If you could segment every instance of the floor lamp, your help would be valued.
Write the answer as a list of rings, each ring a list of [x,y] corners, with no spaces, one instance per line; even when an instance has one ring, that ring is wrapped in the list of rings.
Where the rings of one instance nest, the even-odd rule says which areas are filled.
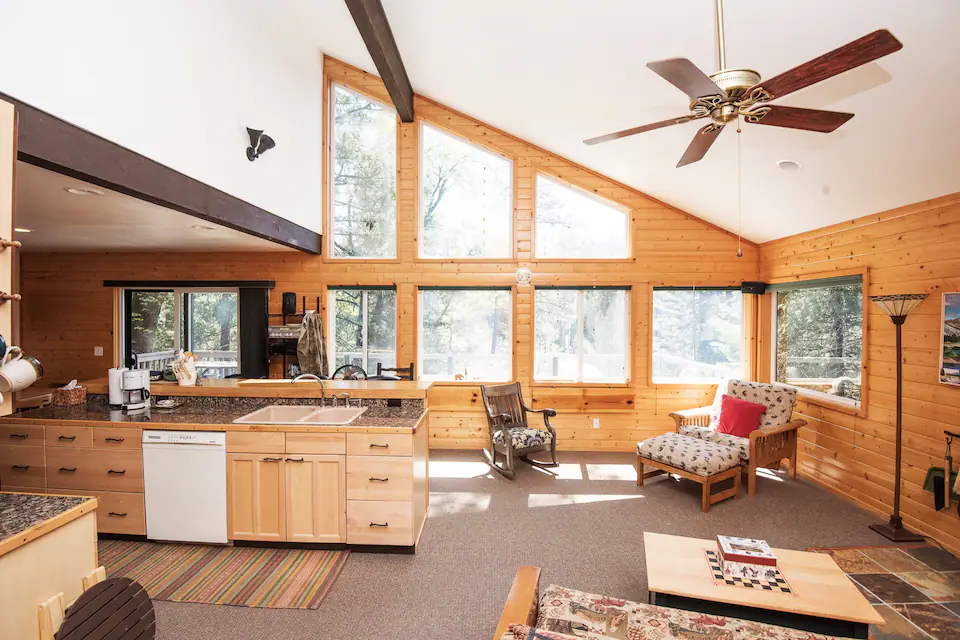
[[[888,523],[870,525],[870,529],[895,542],[923,541],[924,537],[904,528],[899,511],[901,487],[902,402],[902,348],[901,337],[902,327],[908,314],[926,298],[927,294],[900,294],[890,295],[871,296],[871,300],[883,309],[890,317],[895,326],[896,336],[896,392],[895,477],[893,512]]]

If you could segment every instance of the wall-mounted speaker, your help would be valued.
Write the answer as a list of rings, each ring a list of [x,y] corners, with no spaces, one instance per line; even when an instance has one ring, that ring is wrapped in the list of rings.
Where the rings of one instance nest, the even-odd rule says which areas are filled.
[[[296,314],[297,304],[297,296],[295,292],[284,292],[282,295],[282,314],[287,315],[292,315]]]
[[[742,282],[741,291],[744,294],[751,294],[762,295],[766,292],[767,284],[763,282]]]

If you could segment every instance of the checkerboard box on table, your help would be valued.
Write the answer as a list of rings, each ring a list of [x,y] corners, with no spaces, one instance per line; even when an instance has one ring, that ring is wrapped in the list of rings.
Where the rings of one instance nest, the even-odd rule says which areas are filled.
[[[722,571],[725,577],[734,578],[764,580],[776,580],[777,572],[777,563],[776,558],[767,542],[762,540],[725,536],[717,536]]]

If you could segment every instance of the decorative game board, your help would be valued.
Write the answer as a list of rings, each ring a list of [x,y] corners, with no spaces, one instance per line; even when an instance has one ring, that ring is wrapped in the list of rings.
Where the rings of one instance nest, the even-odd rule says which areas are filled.
[[[777,568],[775,580],[770,580],[735,578],[725,577],[722,570],[722,564],[717,551],[709,550],[705,550],[706,558],[715,581],[724,583],[731,586],[769,591],[777,591],[788,594],[793,593],[792,589],[789,584]]]

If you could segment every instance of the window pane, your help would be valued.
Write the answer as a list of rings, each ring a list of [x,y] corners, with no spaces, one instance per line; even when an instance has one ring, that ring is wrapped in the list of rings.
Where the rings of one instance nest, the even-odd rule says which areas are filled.
[[[378,361],[385,367],[395,367],[396,319],[396,291],[391,289],[378,289],[364,290],[331,288],[332,304],[335,310],[333,322],[333,370],[345,364],[360,366],[370,375],[375,375]],[[364,316],[366,320],[366,345],[364,345]]]
[[[334,108],[333,129],[333,215],[334,255],[340,257],[360,257],[391,258],[396,256],[396,114],[392,109],[335,85],[333,89]]]
[[[238,293],[232,292],[202,292],[185,294],[185,326],[188,327],[186,349],[194,353],[198,358],[198,374],[202,377],[210,377],[221,378],[238,372],[239,360]]]
[[[741,376],[742,298],[740,291],[680,290],[655,290],[653,300],[653,378],[659,381],[713,381],[726,377]]]
[[[628,214],[624,209],[579,190],[538,174],[536,184],[536,250],[536,258],[629,258],[628,239]]]
[[[338,289],[331,292],[334,299],[335,312],[333,336],[334,344],[334,356],[331,368],[331,373],[341,366],[349,364],[363,367],[363,342],[362,338],[363,328],[362,291],[351,289]]]
[[[421,296],[420,367],[422,380],[452,380],[505,381],[510,379],[512,371],[511,361],[512,357],[511,320],[512,313],[511,292],[506,290],[422,290]]]
[[[623,290],[585,290],[583,294],[583,370],[581,380],[585,382],[598,381],[626,381],[627,331],[627,292]]]
[[[574,381],[578,380],[578,370],[579,366],[577,353],[578,335],[577,308],[578,290],[563,290],[537,289],[535,293],[535,379],[548,381],[552,379]]]
[[[162,369],[165,362],[169,361],[173,356],[175,342],[174,295],[173,291],[130,291],[129,301],[130,327],[128,365],[140,368]],[[132,361],[135,353],[139,356],[137,362]]]
[[[862,285],[845,285],[777,292],[776,327],[776,381],[856,401],[860,400],[862,343]]]
[[[511,176],[512,164],[509,160],[424,123],[421,129],[422,166],[421,175],[423,192],[421,199],[421,256],[433,258],[476,257],[512,257],[512,189]]]

